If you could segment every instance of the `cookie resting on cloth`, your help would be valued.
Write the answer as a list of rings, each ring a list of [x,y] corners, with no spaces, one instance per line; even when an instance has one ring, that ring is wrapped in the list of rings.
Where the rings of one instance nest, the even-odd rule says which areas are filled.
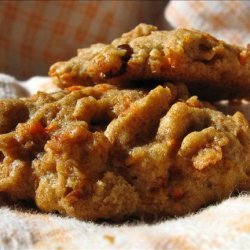
[[[196,30],[180,29],[169,31],[160,31],[154,26],[144,24],[140,24],[131,31],[114,40],[111,44],[95,44],[88,48],[79,49],[77,56],[68,61],[55,63],[50,69],[49,73],[54,79],[58,86],[62,87],[74,85],[90,85],[105,81],[111,84],[125,86],[129,81],[133,86],[135,82],[143,82],[148,81],[149,85],[154,81],[170,81],[174,82],[183,81],[187,84],[192,93],[197,94],[201,98],[209,100],[216,100],[226,98],[250,97],[250,49],[228,44],[211,36],[211,35]]]
[[[150,218],[183,215],[195,211],[204,206],[228,197],[235,191],[249,189],[250,157],[250,131],[248,122],[240,112],[227,116],[216,110],[209,104],[198,100],[196,96],[190,97],[184,84],[161,84],[150,91],[143,89],[120,89],[114,85],[102,84],[91,87],[72,86],[66,90],[49,94],[41,92],[28,98],[0,100],[0,195],[14,201],[23,200],[34,202],[39,209],[48,212],[57,211],[62,214],[86,220],[108,219],[115,220],[123,220],[127,218]]]

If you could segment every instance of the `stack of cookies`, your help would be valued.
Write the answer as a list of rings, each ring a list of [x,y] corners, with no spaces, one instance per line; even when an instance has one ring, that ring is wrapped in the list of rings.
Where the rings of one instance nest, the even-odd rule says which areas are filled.
[[[192,30],[180,29],[172,31],[158,31],[155,26],[140,24],[134,29],[109,44],[96,44],[88,48],[78,50],[77,56],[65,62],[58,62],[52,66],[49,73],[61,91],[49,94],[41,92],[28,98],[0,100],[0,191],[0,195],[12,201],[21,200],[30,201],[43,211],[50,212],[56,211],[60,213],[86,220],[110,219],[119,221],[129,218],[142,218],[151,219],[182,215],[196,211],[205,206],[223,199],[234,193],[250,188],[250,130],[248,120],[238,111],[233,116],[225,115],[207,101],[250,97],[250,50],[227,44],[207,34]]]

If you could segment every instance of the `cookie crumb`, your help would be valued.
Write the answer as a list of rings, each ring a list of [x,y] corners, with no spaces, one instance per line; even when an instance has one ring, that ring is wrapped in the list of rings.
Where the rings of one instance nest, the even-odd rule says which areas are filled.
[[[115,237],[111,235],[104,235],[104,239],[106,239],[110,244],[114,244],[115,242]]]

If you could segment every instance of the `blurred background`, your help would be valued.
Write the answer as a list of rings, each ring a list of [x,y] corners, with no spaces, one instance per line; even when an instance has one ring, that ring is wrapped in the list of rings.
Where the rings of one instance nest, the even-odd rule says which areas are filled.
[[[0,72],[13,75],[19,79],[23,80],[35,75],[46,75],[51,64],[57,61],[66,60],[75,55],[78,48],[89,46],[90,44],[99,42],[106,43],[128,31],[141,22],[152,24],[157,26],[161,29],[170,29],[179,27],[196,28],[210,33],[221,39],[245,46],[250,40],[250,2],[246,1],[0,1]]]

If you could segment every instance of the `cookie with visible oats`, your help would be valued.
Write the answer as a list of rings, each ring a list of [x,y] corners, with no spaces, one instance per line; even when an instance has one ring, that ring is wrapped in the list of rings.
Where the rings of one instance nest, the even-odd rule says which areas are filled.
[[[0,100],[0,197],[7,197],[12,200],[31,200],[43,211],[50,212],[57,211],[63,214],[86,220],[108,219],[115,220],[122,220],[133,217],[153,218],[180,215],[196,211],[202,207],[227,197],[238,189],[244,190],[249,188],[250,160],[250,133],[249,124],[240,112],[228,117],[216,110],[209,104],[201,102],[195,97],[189,97],[186,87],[182,85],[164,84],[151,90],[139,89],[122,89],[106,84],[89,87],[74,86],[59,92],[48,94],[41,92],[31,97],[17,100],[11,99]]]
[[[141,82],[148,84],[161,81],[184,81],[192,92],[199,95],[199,97],[211,100],[240,97],[249,97],[250,93],[250,54],[249,49],[228,44],[215,38],[208,34],[194,30],[182,29],[178,29],[170,31],[158,31],[156,27],[144,24],[140,24],[131,31],[124,34],[110,44],[99,44],[93,45],[89,48],[79,49],[76,57],[64,62],[58,62],[51,67],[49,73],[61,88],[73,85],[91,85],[104,81],[116,85],[124,86],[129,84],[135,85]]]

